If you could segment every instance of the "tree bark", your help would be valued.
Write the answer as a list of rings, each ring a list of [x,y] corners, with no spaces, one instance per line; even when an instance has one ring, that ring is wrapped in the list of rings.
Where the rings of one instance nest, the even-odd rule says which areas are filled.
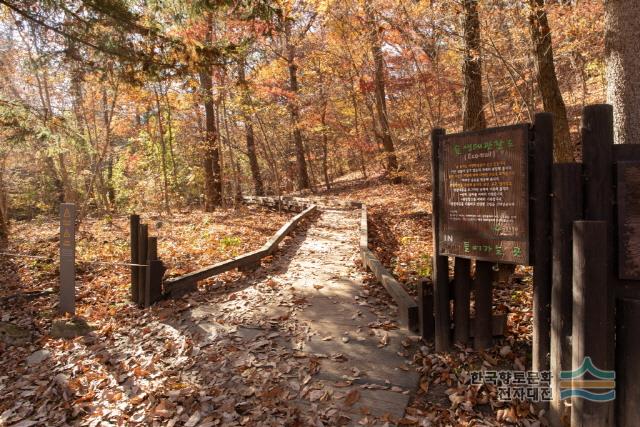
[[[200,71],[200,80],[203,92],[205,112],[205,135],[203,161],[205,187],[204,198],[204,211],[211,212],[217,207],[221,206],[222,198],[222,192],[221,169],[219,155],[219,148],[217,142],[217,132],[214,113],[213,84],[210,68]]]
[[[297,96],[298,96],[299,87],[297,79],[297,65],[295,61],[296,51],[295,46],[291,40],[291,22],[288,18],[285,23],[286,56],[290,82],[290,91],[293,99],[288,101],[288,106],[290,113],[293,130],[293,139],[296,158],[297,174],[297,184],[299,190],[310,189],[310,182],[305,157],[304,145],[300,128],[300,115]]]
[[[322,135],[322,163],[323,175],[325,183],[326,190],[331,190],[331,181],[329,177],[328,168],[328,139],[326,125],[326,118],[327,102],[325,98],[323,101],[323,106],[321,115]]]
[[[545,0],[529,0],[530,10],[529,22],[536,62],[537,80],[543,103],[544,110],[553,114],[554,136],[554,161],[559,162],[574,162],[574,155],[570,135],[566,109],[555,71],[553,50],[552,46],[551,33],[545,8]]]
[[[7,240],[9,236],[9,208],[8,199],[3,177],[0,177],[0,248],[5,248]]]
[[[464,58],[463,62],[464,90],[462,102],[463,118],[463,130],[468,131],[473,131],[486,128],[486,121],[483,109],[484,105],[482,85],[481,58],[481,44],[480,27],[477,6],[477,0],[464,0]]]
[[[615,143],[640,143],[640,58],[638,54],[638,40],[640,40],[640,11],[636,0],[605,0],[605,56],[606,62],[607,100],[613,107]]]
[[[377,118],[381,129],[382,146],[386,154],[386,167],[387,171],[392,178],[392,183],[399,183],[400,181],[398,162],[388,120],[386,97],[384,69],[384,60],[381,47],[380,32],[370,0],[365,0],[364,6],[369,30],[370,46],[374,62],[374,80]]]
[[[173,182],[174,191],[177,191],[179,196],[181,194],[181,190],[178,179],[177,170],[173,145],[174,136],[173,131],[173,127],[172,110],[171,103],[169,97],[169,86],[168,84],[166,91],[162,92],[161,93],[165,100],[167,116],[168,145],[168,150],[171,162]],[[176,199],[179,209],[180,205],[180,197],[177,197]],[[159,87],[162,89],[162,86]]]
[[[161,148],[161,162],[163,178],[163,194],[164,208],[166,213],[169,214],[170,210],[168,182],[167,161],[166,162],[167,152],[165,140],[163,121],[162,116],[160,99],[158,91],[154,85],[154,92],[156,104],[158,124],[157,122],[159,139]]]
[[[204,182],[204,208],[205,212],[211,212],[217,207],[222,206],[222,190],[221,167],[220,155],[218,143],[218,133],[216,125],[213,87],[212,66],[204,66],[199,70],[199,75],[205,112],[205,134],[203,158]],[[207,20],[207,27],[205,43],[211,43],[213,36],[213,21],[210,13]]]
[[[250,116],[246,112],[243,116],[246,136],[246,145],[255,194],[258,196],[264,196],[264,188],[258,162],[256,152],[254,131]],[[238,67],[238,80],[242,91],[244,91],[243,98],[243,102],[247,108],[250,104],[250,100],[245,75],[245,61],[243,57],[239,62]]]

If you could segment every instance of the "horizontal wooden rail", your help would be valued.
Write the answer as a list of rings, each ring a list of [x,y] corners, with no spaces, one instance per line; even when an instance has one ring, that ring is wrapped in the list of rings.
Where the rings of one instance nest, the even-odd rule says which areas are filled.
[[[412,331],[419,332],[419,308],[414,298],[409,295],[403,284],[397,281],[368,248],[368,232],[367,209],[366,204],[361,204],[360,244],[360,250],[363,266],[371,271],[393,299],[398,306],[400,323]]]
[[[278,245],[297,225],[301,220],[308,216],[316,210],[316,205],[311,205],[298,214],[285,224],[259,249],[236,257],[186,274],[181,276],[165,280],[164,284],[165,294],[170,297],[176,297],[195,290],[197,282],[211,277],[236,268],[252,268],[259,264],[261,259],[272,254],[276,250]]]
[[[319,197],[311,199],[307,199],[299,197],[287,196],[274,197],[268,196],[243,196],[243,201],[246,203],[253,203],[265,206],[278,208],[279,207],[288,210],[301,210],[312,204],[316,205],[319,209],[346,209],[361,208],[364,203],[357,201],[335,201],[337,200],[326,201]]]
[[[308,201],[302,200],[295,200],[289,197],[280,197],[258,196],[243,196],[243,201],[246,203],[253,203],[269,207],[282,209],[300,212],[312,204]]]
[[[314,200],[315,206],[332,209],[347,208],[360,208],[361,212],[359,248],[363,266],[371,271],[393,299],[398,306],[400,323],[412,331],[419,332],[419,308],[414,298],[409,295],[403,284],[397,281],[368,248],[368,232],[367,207],[363,202],[351,201],[324,203]],[[311,203],[309,199],[283,196],[279,197],[247,196],[242,199],[248,203],[254,203],[266,206],[294,210],[303,208]],[[287,234],[278,233],[269,242],[277,242]],[[285,229],[289,225],[285,225],[281,230]]]

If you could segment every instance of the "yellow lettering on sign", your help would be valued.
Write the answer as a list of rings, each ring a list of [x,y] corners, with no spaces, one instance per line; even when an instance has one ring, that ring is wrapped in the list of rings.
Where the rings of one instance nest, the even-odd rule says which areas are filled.
[[[68,230],[65,230],[64,233],[63,237],[66,238],[70,238],[71,236]]]

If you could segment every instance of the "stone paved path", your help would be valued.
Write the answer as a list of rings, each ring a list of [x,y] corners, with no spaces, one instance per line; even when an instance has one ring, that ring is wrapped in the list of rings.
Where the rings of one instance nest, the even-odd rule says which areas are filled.
[[[306,232],[295,237],[296,243],[283,251],[277,252],[271,265],[256,272],[253,283],[249,284],[245,292],[268,283],[277,283],[279,289],[294,289],[297,300],[306,300],[301,308],[292,310],[282,295],[284,291],[262,299],[258,307],[247,308],[236,301],[210,305],[199,305],[189,315],[198,322],[198,327],[214,335],[221,325],[206,319],[222,312],[238,310],[238,333],[250,342],[264,337],[263,328],[254,326],[266,319],[284,319],[295,324],[295,329],[305,333],[292,335],[278,343],[283,347],[316,356],[320,363],[317,372],[303,384],[310,391],[301,396],[296,403],[302,411],[320,411],[324,406],[344,414],[350,425],[367,416],[401,418],[412,393],[417,389],[419,377],[403,353],[410,354],[405,348],[415,342],[415,337],[410,337],[404,329],[384,328],[395,320],[395,314],[389,306],[380,302],[362,285],[363,273],[357,267],[359,210],[323,210]]]
[[[312,331],[318,333],[303,344],[303,351],[329,356],[322,360],[320,371],[314,380],[334,389],[348,378],[356,385],[365,385],[370,388],[359,388],[360,400],[346,411],[356,416],[362,415],[361,408],[367,408],[375,415],[391,414],[398,419],[403,415],[410,393],[414,391],[418,383],[418,376],[407,363],[407,359],[396,354],[403,350],[401,342],[405,337],[401,330],[370,329],[370,325],[385,321],[384,313],[376,314],[367,300],[367,295],[362,292],[362,274],[356,267],[359,217],[355,212],[335,211],[324,212],[315,225],[310,229],[306,239],[290,264],[290,273],[285,273],[294,285],[303,291],[311,305],[296,315],[299,319],[308,323]],[[346,361],[336,355],[343,355]]]

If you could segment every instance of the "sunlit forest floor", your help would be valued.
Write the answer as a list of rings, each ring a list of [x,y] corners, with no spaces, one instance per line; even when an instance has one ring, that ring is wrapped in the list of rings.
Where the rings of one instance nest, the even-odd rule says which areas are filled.
[[[100,379],[81,360],[69,370],[85,372],[87,380],[71,381],[61,407],[47,404],[51,397],[51,365],[43,361],[31,367],[24,359],[42,347],[64,348],[73,354],[74,342],[51,338],[51,325],[58,317],[58,263],[36,258],[19,258],[6,256],[0,257],[0,399],[0,425],[12,425],[8,420],[29,419],[36,413],[53,411],[47,425],[63,424],[65,407],[76,416],[85,412],[82,402],[92,403]],[[139,335],[145,324],[144,312],[129,304],[129,267],[117,264],[130,262],[128,216],[97,218],[87,218],[81,225],[77,237],[77,255],[76,312],[78,317],[89,324],[101,336],[115,329],[126,334]],[[189,212],[176,212],[169,216],[142,215],[142,220],[149,224],[150,235],[158,236],[160,257],[168,267],[168,276],[176,275],[259,248],[291,215],[252,206],[241,206],[236,209],[220,210],[213,213]],[[15,221],[12,225],[12,234],[5,252],[57,258],[59,218],[39,217],[29,221]],[[233,271],[201,283],[203,288],[232,281],[243,274]],[[148,336],[148,345],[153,345],[157,337]],[[52,361],[59,368],[60,359]],[[96,264],[91,261],[115,264]],[[61,410],[63,415],[54,413]],[[37,423],[27,425],[46,425]]]
[[[521,371],[530,366],[532,338],[532,272],[530,268],[518,267],[513,275],[498,283],[493,290],[494,298],[493,313],[507,315],[507,329],[504,337],[496,341],[496,345],[488,351],[479,353],[458,345],[455,351],[446,355],[435,353],[432,343],[416,353],[414,359],[422,374],[422,383],[408,412],[420,418],[429,415],[432,420],[435,412],[441,424],[463,425],[481,414],[487,422],[535,425],[544,418],[538,409],[527,403],[507,404],[497,401],[495,389],[491,393],[492,398],[488,400],[479,397],[479,388],[461,384],[469,382],[469,372],[483,367],[488,370],[514,370]],[[367,180],[352,179],[336,184],[332,190],[326,191],[321,195],[346,200],[358,200],[367,204],[368,211],[370,247],[396,278],[405,284],[410,293],[415,293],[416,282],[430,274],[432,249],[431,216],[431,196],[430,179],[408,178],[401,184],[392,184],[380,177],[374,177]]]
[[[55,264],[45,260],[3,257],[0,266],[0,334],[6,335],[0,344],[0,426],[22,421],[28,426],[47,420],[47,425],[98,425],[102,421],[123,425],[254,425],[286,420],[291,425],[305,425],[309,419],[324,420],[325,425],[349,425],[350,421],[331,409],[319,410],[318,405],[339,399],[360,400],[360,394],[323,393],[304,385],[320,370],[317,359],[279,349],[272,343],[282,338],[306,340],[310,332],[287,314],[278,317],[264,308],[274,304],[292,313],[308,308],[309,300],[289,289],[277,272],[305,276],[318,292],[324,285],[313,282],[316,272],[307,270],[304,257],[293,272],[288,263],[302,242],[310,240],[304,228],[285,240],[283,249],[264,261],[261,278],[255,280],[235,270],[201,283],[197,294],[175,301],[165,301],[144,312],[128,304],[129,268],[78,262],[78,316],[95,329],[92,335],[71,340],[52,338],[50,331],[56,315],[58,273]],[[507,313],[507,331],[494,347],[481,353],[459,346],[451,354],[435,354],[432,343],[399,349],[421,376],[419,384],[410,394],[410,402],[403,419],[364,417],[369,425],[472,425],[476,423],[537,425],[541,419],[536,409],[528,403],[506,403],[498,401],[495,388],[468,385],[471,370],[524,370],[530,363],[532,321],[530,271],[522,269],[494,288],[494,313]],[[419,279],[428,275],[431,253],[430,190],[426,182],[412,181],[396,186],[377,178],[365,181],[358,179],[337,184],[333,190],[319,194],[322,198],[363,201],[368,204],[371,248],[411,292]],[[291,215],[249,206],[212,212],[176,212],[169,216],[143,216],[152,234],[159,237],[159,255],[167,265],[169,277],[259,248]],[[128,217],[85,219],[78,234],[78,256],[79,261],[128,262]],[[58,249],[56,217],[14,222],[11,241],[6,251],[54,257]],[[232,304],[219,313],[210,313],[223,346],[203,348],[212,344],[187,330],[181,319],[204,304]],[[393,304],[383,287],[368,276],[358,291],[378,316],[393,318]],[[250,375],[240,354],[249,351],[260,359],[277,360],[278,378],[297,372],[298,390],[272,383],[260,373],[263,362],[255,361]],[[239,317],[251,317],[251,323],[278,329],[263,337],[239,336],[219,326]],[[298,413],[282,403],[288,393],[311,401],[310,413]],[[392,319],[370,324],[367,328],[377,341],[380,325],[392,332],[397,327]],[[360,269],[355,242],[345,267]],[[261,385],[238,389],[232,382],[244,377],[244,383],[258,381]],[[266,349],[252,347],[266,338],[272,342]],[[257,416],[256,401],[268,416]],[[5,337],[13,333],[16,341],[12,346]],[[194,383],[189,375],[195,371],[200,379]],[[181,334],[162,326],[171,323]],[[7,330],[9,324],[20,328],[16,331]],[[205,377],[214,382],[200,384]]]

